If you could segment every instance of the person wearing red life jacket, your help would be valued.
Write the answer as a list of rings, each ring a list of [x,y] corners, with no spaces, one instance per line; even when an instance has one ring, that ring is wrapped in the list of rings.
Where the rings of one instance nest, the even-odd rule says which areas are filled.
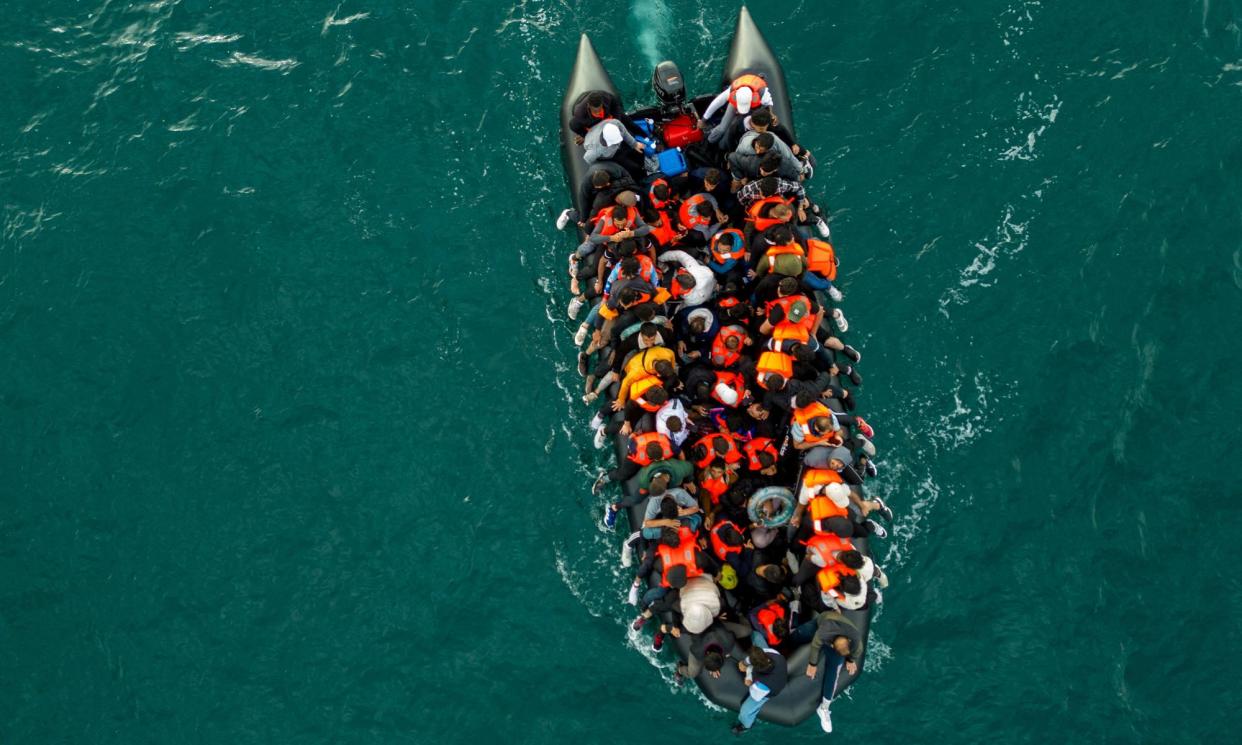
[[[754,109],[773,106],[773,96],[763,77],[753,73],[746,73],[735,78],[726,89],[716,96],[707,106],[699,123],[705,128],[718,112],[724,112],[719,121],[709,131],[706,139],[710,144],[718,145],[728,141],[729,135],[741,125],[742,119]]]
[[[652,550],[646,553],[636,572],[636,580],[640,582],[654,572],[660,579],[643,594],[640,604],[641,612],[631,625],[634,630],[640,630],[653,615],[652,606],[656,603],[663,601],[662,606],[675,601],[679,592],[686,587],[689,580],[702,576],[711,577],[718,574],[722,563],[711,553],[704,550],[700,544],[703,538],[687,526],[678,528],[666,527],[660,529],[660,536]],[[662,635],[657,635],[657,640],[662,641]],[[659,644],[652,645],[658,651]]]
[[[749,614],[749,620],[754,631],[752,637],[753,643],[764,647],[776,647],[784,642],[791,629],[792,614],[783,596],[778,597],[754,608]]]
[[[678,209],[679,222],[688,231],[690,236],[695,236],[697,245],[705,245],[727,220],[727,216],[721,211],[718,203],[714,196],[709,193],[702,192],[690,196],[681,203]]]

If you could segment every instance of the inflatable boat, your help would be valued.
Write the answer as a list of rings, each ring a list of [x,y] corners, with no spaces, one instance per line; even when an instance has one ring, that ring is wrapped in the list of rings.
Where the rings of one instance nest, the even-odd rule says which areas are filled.
[[[701,115],[713,98],[744,72],[762,74],[772,94],[774,113],[792,133],[794,121],[782,67],[745,7],[739,15],[719,84],[701,96],[685,99],[685,104]],[[588,36],[583,33],[561,107],[561,146],[564,172],[574,206],[584,216],[591,205],[580,204],[578,185],[583,181],[589,166],[570,126],[574,107],[591,91],[604,91],[621,98]],[[788,665],[788,685],[761,709],[759,719],[786,725],[795,725],[812,716],[820,702],[821,679],[808,679],[805,674],[809,658],[809,645],[804,645],[785,654]],[[722,707],[737,710],[747,695],[747,686],[735,664],[726,664],[717,678],[702,671],[695,681],[708,699]],[[626,110],[634,120],[649,120],[657,130],[681,114],[676,106],[664,99],[653,106]],[[859,630],[865,657],[871,613],[870,604],[863,610],[842,612]],[[680,659],[686,659],[689,645],[688,635],[683,633],[679,639],[668,638]],[[635,531],[643,522],[643,503],[640,499],[637,506],[629,509],[629,523]],[[614,445],[618,463],[627,456],[627,436],[617,435]],[[842,669],[836,688],[838,693],[852,684],[858,676]],[[657,92],[663,75],[666,79],[677,67],[663,62],[656,71]],[[853,542],[860,552],[870,556],[867,537],[855,537]],[[637,496],[636,478],[621,485],[627,494]],[[833,399],[827,403],[837,413],[846,413],[839,400]],[[860,674],[865,659],[859,655],[856,660]],[[786,457],[797,458],[798,452],[791,449]],[[854,486],[855,493],[861,494],[862,486]],[[789,485],[796,492],[796,482]]]

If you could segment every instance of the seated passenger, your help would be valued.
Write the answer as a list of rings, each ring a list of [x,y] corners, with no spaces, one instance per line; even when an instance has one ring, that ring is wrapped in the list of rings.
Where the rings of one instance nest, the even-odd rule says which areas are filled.
[[[592,126],[605,119],[611,118],[619,121],[631,135],[640,135],[644,133],[625,112],[616,96],[604,91],[590,91],[573,108],[569,125],[570,130],[576,134],[575,142],[580,145],[584,144],[585,137]]]
[[[734,128],[739,126],[742,117],[750,113],[752,107],[770,107],[773,103],[773,98],[765,80],[761,76],[753,74],[744,74],[733,80],[730,86],[713,99],[706,108],[699,123],[701,127],[706,128],[708,121],[714,118],[717,113],[723,110],[723,115],[718,124],[708,132],[707,141],[713,144],[719,144]]]
[[[715,198],[707,193],[699,193],[692,196],[682,202],[679,208],[679,221],[682,226],[700,239],[699,245],[705,245],[727,220],[727,216],[721,211]]]
[[[644,144],[638,141],[615,119],[607,118],[592,126],[585,136],[584,147],[584,159],[588,164],[606,160],[620,164],[636,181],[644,179],[648,171]]]
[[[663,265],[673,265],[690,274],[694,279],[693,288],[682,296],[683,307],[690,308],[707,304],[715,294],[716,286],[716,278],[712,271],[686,252],[681,250],[669,250],[660,254],[658,260]]]

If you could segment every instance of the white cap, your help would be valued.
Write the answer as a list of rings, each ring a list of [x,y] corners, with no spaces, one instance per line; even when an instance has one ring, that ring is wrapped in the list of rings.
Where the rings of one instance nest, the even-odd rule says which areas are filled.
[[[602,138],[605,145],[610,146],[616,145],[622,142],[623,138],[619,126],[614,122],[610,121],[603,124]]]
[[[833,483],[828,485],[825,490],[825,495],[838,505],[844,507],[849,505],[849,496],[851,491],[848,485],[841,483]]]
[[[710,609],[706,606],[702,604],[691,604],[683,608],[683,625],[686,631],[693,634],[699,634],[704,632],[711,624],[713,619],[713,615]]]
[[[751,89],[747,87],[742,87],[736,93],[736,104],[738,112],[744,115],[749,113],[752,105],[752,93]]]
[[[738,399],[737,392],[722,382],[716,384],[714,391],[720,401],[726,405],[731,407],[736,406]]]

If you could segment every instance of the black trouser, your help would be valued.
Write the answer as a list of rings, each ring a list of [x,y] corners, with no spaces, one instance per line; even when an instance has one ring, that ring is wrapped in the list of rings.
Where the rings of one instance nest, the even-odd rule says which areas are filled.
[[[623,167],[633,176],[636,183],[642,183],[646,177],[645,158],[643,154],[623,144],[619,146],[615,154],[606,159]]]
[[[611,481],[618,482],[624,482],[637,475],[641,468],[638,464],[626,457],[613,469],[608,472],[608,477]]]

